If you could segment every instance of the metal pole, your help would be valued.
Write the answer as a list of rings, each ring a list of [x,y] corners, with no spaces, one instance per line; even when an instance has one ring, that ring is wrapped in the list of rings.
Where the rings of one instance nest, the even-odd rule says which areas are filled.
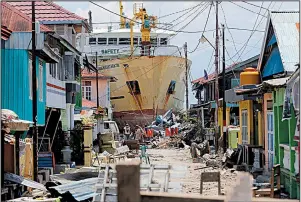
[[[215,136],[216,142],[215,140],[216,146],[216,152],[218,152],[218,138],[219,134],[218,121],[218,101],[219,97],[218,82],[218,55],[219,45],[218,24],[218,1],[216,1],[216,41],[215,39],[216,44],[215,51],[215,99],[216,103],[215,112],[215,132],[216,138]]]
[[[33,121],[33,136],[32,134],[33,142],[33,168],[34,172],[33,173],[33,177],[35,181],[38,181],[38,165],[37,160],[38,162],[37,156],[38,158],[37,151],[38,134],[37,121],[37,87],[36,68],[36,39],[35,20],[35,1],[32,1],[32,93],[33,101],[32,99]]]
[[[187,42],[185,42],[184,47],[185,55],[185,59],[186,73],[185,71],[186,80],[185,84],[186,88],[186,110],[187,116],[188,118],[189,112],[189,107],[188,92],[188,66],[187,51]]]
[[[223,58],[222,56],[223,62],[223,71],[222,75],[223,83],[223,115],[223,134],[224,152],[226,152],[227,147],[226,142],[227,144],[226,129],[226,108],[225,93],[226,87],[225,70],[225,39],[224,24],[222,24],[222,33],[223,49]]]
[[[99,96],[98,81],[98,65],[97,52],[96,53],[96,87],[97,93],[96,91],[97,99],[97,111],[99,107]]]

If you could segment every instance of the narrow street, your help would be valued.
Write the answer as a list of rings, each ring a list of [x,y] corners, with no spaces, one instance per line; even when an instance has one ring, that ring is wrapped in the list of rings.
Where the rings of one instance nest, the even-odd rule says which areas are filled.
[[[159,1],[72,1],[68,2],[7,0],[1,2],[1,139],[1,201],[14,202],[204,202],[300,202],[300,47],[300,5],[299,1]]]
[[[202,172],[216,172],[220,171],[221,175],[221,192],[227,194],[227,190],[230,190],[235,184],[238,170],[236,171],[229,169],[222,169],[214,168],[210,167],[202,169],[197,168],[207,167],[205,163],[192,163],[191,155],[189,149],[177,149],[172,148],[168,149],[150,149],[146,151],[149,155],[151,164],[168,164],[181,167],[186,166],[187,168],[186,174],[185,178],[179,179],[175,179],[182,183],[183,188],[182,193],[200,193],[200,178]],[[203,190],[203,196],[211,196],[218,195],[217,183],[213,182],[204,183]]]

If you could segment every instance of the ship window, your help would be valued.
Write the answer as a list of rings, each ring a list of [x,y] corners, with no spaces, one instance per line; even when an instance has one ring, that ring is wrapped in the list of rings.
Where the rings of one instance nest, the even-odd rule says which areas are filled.
[[[108,44],[111,45],[117,45],[117,38],[109,38],[108,40]]]
[[[107,38],[98,38],[98,44],[102,45],[106,45],[107,43]]]
[[[96,38],[89,38],[89,44],[96,44]]]
[[[157,38],[152,38],[150,39],[151,41],[151,45],[157,45]]]
[[[134,45],[138,45],[138,38],[133,38],[133,43]]]
[[[119,45],[130,45],[130,38],[119,38]]]
[[[176,81],[172,80],[169,85],[167,92],[169,94],[174,94],[175,93],[175,89]]]
[[[161,38],[160,41],[160,45],[167,45],[167,40],[168,42],[167,38]]]
[[[138,81],[134,80],[135,81],[127,81],[126,83],[130,91],[130,94],[141,94],[139,85]]]

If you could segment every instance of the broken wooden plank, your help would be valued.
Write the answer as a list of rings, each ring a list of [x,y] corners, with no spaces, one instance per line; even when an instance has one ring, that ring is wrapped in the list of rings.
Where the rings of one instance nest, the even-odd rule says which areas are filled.
[[[118,202],[140,202],[140,161],[134,160],[132,161],[124,162],[120,162],[120,163],[116,165],[117,177],[117,184]]]
[[[174,193],[170,194],[171,193],[157,192],[141,192],[141,202],[224,202],[224,197],[220,196],[210,197],[206,197],[195,194],[178,194]]]

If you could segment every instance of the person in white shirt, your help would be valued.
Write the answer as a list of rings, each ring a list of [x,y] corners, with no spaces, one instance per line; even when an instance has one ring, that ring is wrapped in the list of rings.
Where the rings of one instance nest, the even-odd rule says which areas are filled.
[[[126,124],[124,128],[123,135],[124,133],[124,139],[127,140],[128,140],[131,132],[131,128],[130,128],[129,124]]]

